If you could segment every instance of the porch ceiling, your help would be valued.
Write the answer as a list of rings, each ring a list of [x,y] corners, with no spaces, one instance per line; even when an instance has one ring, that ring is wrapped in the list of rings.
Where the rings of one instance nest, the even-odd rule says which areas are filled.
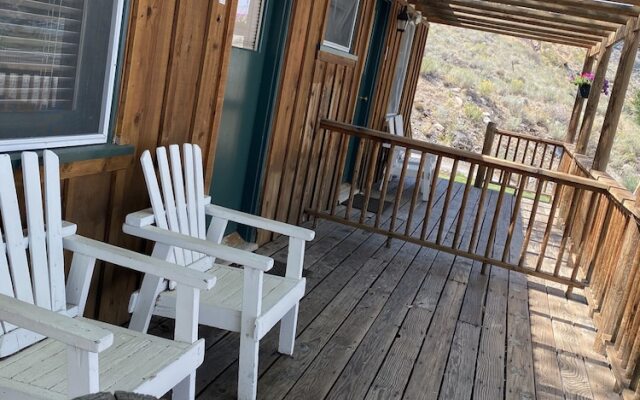
[[[627,26],[637,29],[637,18],[640,14],[640,0],[619,0],[615,1],[601,0],[416,0],[416,9],[422,12],[429,22],[449,25],[464,28],[580,47],[593,48],[602,43],[606,45],[619,41],[625,36]]]

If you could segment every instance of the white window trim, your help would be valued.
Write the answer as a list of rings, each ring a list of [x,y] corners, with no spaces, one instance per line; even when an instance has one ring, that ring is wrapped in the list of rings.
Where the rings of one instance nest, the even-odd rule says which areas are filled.
[[[0,139],[0,152],[28,150],[96,144],[103,144],[107,142],[109,133],[111,114],[113,107],[113,99],[122,24],[124,4],[124,0],[115,0],[113,8],[113,18],[110,33],[110,39],[108,53],[107,66],[103,88],[102,106],[98,133],[92,133],[31,138]]]
[[[357,3],[355,13],[355,18],[354,18],[349,39],[349,43],[348,47],[335,43],[325,39],[323,41],[323,45],[329,47],[333,48],[340,51],[352,54],[353,48],[352,50],[354,38],[359,18],[359,14],[361,2],[361,0],[357,0]]]

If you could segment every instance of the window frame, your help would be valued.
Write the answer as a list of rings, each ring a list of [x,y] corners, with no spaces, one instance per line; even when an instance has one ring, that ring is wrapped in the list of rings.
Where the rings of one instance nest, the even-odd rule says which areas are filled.
[[[0,138],[0,153],[5,152],[76,146],[108,143],[112,117],[112,113],[115,108],[114,99],[116,89],[115,85],[117,76],[121,36],[123,31],[125,0],[114,0],[109,38],[109,46],[107,52],[107,62],[104,82],[102,86],[102,99],[100,113],[100,119],[97,133],[77,134],[71,135],[62,133],[55,136]],[[84,21],[86,14],[83,18],[83,33],[85,28]]]
[[[232,47],[237,49],[249,51],[258,52],[261,50],[263,40],[262,39],[264,29],[265,17],[265,9],[267,0],[250,0],[253,1],[259,1],[260,3],[257,14],[258,18],[258,28],[256,31],[256,38],[255,43],[253,48],[239,45],[235,44],[232,37]],[[231,35],[235,34],[235,25],[234,27],[234,31]],[[237,13],[236,16],[237,19]]]
[[[322,43],[322,45],[345,53],[352,54],[355,35],[358,25],[360,18],[360,12],[361,4],[362,0],[356,0],[357,3],[350,35],[349,40],[349,47],[344,46],[340,44],[332,42],[326,39],[326,27],[329,24],[325,24],[325,31]],[[327,22],[330,17],[330,13],[328,13]]]

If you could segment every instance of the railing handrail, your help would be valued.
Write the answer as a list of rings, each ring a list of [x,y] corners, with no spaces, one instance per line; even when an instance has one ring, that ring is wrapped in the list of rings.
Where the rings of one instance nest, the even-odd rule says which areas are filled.
[[[545,138],[542,138],[535,136],[527,134],[510,131],[498,128],[496,128],[496,134],[518,138],[534,142],[542,143],[559,147],[565,147],[565,143],[563,141]]]
[[[364,138],[372,138],[395,145],[446,157],[456,158],[464,162],[470,162],[500,169],[508,170],[517,174],[525,175],[533,177],[543,177],[548,180],[557,183],[587,189],[601,193],[607,193],[609,186],[591,179],[579,177],[564,173],[529,166],[518,163],[484,155],[469,152],[444,146],[393,135],[384,132],[326,119],[321,119],[319,128],[331,131],[338,132]]]

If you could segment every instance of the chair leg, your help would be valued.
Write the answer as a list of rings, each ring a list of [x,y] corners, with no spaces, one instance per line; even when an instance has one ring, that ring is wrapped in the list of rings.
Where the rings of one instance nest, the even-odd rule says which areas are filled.
[[[172,393],[172,400],[195,400],[195,374],[191,374],[175,386]]]
[[[287,312],[281,321],[279,337],[279,345],[278,350],[281,354],[292,355],[294,350],[299,304],[297,304]]]
[[[256,399],[257,393],[258,367],[259,341],[254,339],[245,333],[241,332],[240,335],[239,374],[238,379],[238,400],[252,400]]]

